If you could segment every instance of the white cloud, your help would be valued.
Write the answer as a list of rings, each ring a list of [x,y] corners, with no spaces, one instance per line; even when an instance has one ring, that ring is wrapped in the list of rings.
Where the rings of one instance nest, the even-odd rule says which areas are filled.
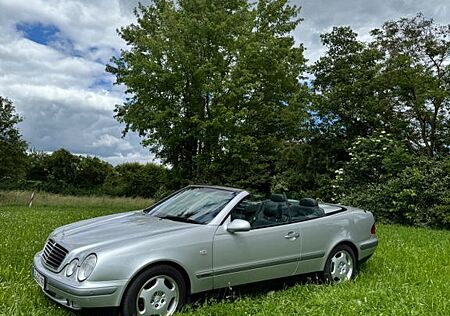
[[[129,162],[150,163],[150,162],[155,163],[159,163],[159,161],[154,159],[152,155],[152,157],[146,156],[148,155],[143,155],[139,153],[130,153],[126,155],[120,154],[111,156],[103,157],[103,159],[107,161],[113,165],[116,165],[121,163],[125,161]]]
[[[437,23],[449,24],[450,8],[450,1],[436,0],[430,0],[426,1],[418,0],[373,0],[369,1],[359,0],[292,0],[291,3],[298,5],[302,7],[300,16],[304,18],[304,20],[294,34],[297,41],[305,44],[306,49],[306,57],[312,62],[316,60],[323,54],[324,50],[320,42],[320,34],[331,31],[334,26],[351,26],[354,31],[360,35],[360,39],[365,40],[370,39],[369,32],[371,29],[381,27],[384,22],[390,20],[396,20],[402,17],[410,17],[415,16],[418,12],[422,12],[428,18],[433,18]]]
[[[95,147],[112,147],[117,148],[121,151],[124,151],[133,149],[133,146],[128,142],[124,142],[123,139],[107,134],[104,134],[99,137],[92,145]]]
[[[83,89],[67,88],[63,88],[52,85],[41,85],[13,83],[14,84],[7,85],[2,89],[5,93],[5,95],[16,95],[15,100],[19,101],[18,103],[23,105],[17,107],[20,113],[26,106],[22,103],[35,104],[40,104],[49,103],[79,111],[92,111],[99,110],[107,112],[112,116],[113,114],[114,105],[121,102],[121,98],[112,96],[106,91],[91,91]],[[0,86],[3,80],[0,79]],[[3,81],[8,81],[8,76],[7,78]],[[26,113],[22,114],[26,117]]]

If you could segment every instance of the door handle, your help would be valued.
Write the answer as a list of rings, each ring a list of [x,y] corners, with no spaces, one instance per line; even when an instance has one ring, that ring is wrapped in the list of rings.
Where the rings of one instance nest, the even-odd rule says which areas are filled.
[[[283,237],[287,239],[293,240],[297,239],[300,235],[299,233],[292,231],[290,232],[286,235]]]

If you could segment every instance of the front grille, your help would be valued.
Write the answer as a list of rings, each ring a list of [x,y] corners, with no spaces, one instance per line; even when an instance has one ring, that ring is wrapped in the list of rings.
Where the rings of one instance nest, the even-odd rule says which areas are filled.
[[[68,253],[68,250],[61,246],[51,239],[49,239],[44,248],[42,255],[43,260],[46,265],[54,269],[58,269]]]

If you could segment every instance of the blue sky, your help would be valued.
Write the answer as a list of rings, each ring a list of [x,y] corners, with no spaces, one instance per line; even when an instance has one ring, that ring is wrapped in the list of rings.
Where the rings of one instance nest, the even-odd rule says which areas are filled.
[[[24,120],[20,125],[20,130],[32,149],[50,152],[64,147],[74,153],[97,156],[114,164],[127,161],[152,162],[153,155],[140,145],[139,136],[131,134],[121,139],[121,132],[124,127],[113,118],[115,105],[124,101],[124,87],[113,85],[114,78],[104,70],[111,56],[117,56],[119,51],[127,48],[116,32],[117,28],[134,22],[133,9],[138,1],[116,0],[29,0],[25,1],[9,0],[0,0],[0,95],[11,99]],[[384,21],[406,16],[413,16],[420,11],[442,24],[450,23],[450,1],[436,0],[423,1],[415,0],[374,0],[370,1],[354,0],[292,0],[302,6],[301,15],[304,19],[294,35],[298,43],[303,43],[306,48],[306,57],[313,62],[323,53],[319,35],[338,25],[349,25],[359,34],[361,39],[368,39],[370,30],[381,25]]]
[[[53,41],[57,40],[57,36],[60,31],[58,27],[54,25],[45,25],[40,22],[31,23],[17,22],[16,27],[17,31],[22,32],[24,38],[28,39],[37,43],[44,45],[49,45]]]

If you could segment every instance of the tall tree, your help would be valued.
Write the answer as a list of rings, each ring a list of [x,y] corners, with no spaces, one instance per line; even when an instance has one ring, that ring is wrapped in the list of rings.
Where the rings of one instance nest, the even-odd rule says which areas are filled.
[[[288,34],[296,28],[300,20],[296,18],[299,8],[287,6],[285,1],[259,1],[253,13],[255,15],[250,32],[238,53],[239,59],[231,77],[229,90],[235,92],[236,98],[227,102],[233,111],[233,123],[229,131],[228,141],[223,146],[225,150],[220,170],[223,177],[220,182],[247,187],[251,187],[261,191],[270,191],[273,179],[276,174],[276,163],[288,143],[299,141],[303,135],[304,122],[306,118],[306,104],[308,93],[306,85],[299,84],[300,77],[305,69],[305,63],[302,46],[295,47],[293,38]]]
[[[27,144],[22,138],[20,133],[16,125],[23,120],[15,111],[14,106],[10,100],[0,96],[0,181],[11,179],[17,179],[22,177],[25,173],[26,159],[26,152]]]
[[[295,167],[298,171],[297,179],[291,175],[287,178],[296,181],[291,186],[298,187],[297,191],[321,189],[322,192],[314,192],[324,198],[328,197],[326,193],[335,170],[342,166],[344,161],[348,160],[348,148],[357,137],[369,135],[375,130],[382,128],[387,129],[386,122],[391,123],[392,112],[387,104],[379,101],[378,92],[378,78],[382,54],[365,43],[359,40],[356,33],[350,27],[335,27],[332,31],[321,35],[321,40],[326,49],[326,53],[310,67],[313,79],[312,84],[313,96],[310,105],[309,133],[306,138],[308,144],[302,144],[292,148],[290,155],[295,154],[292,158],[283,163]]]
[[[312,110],[314,123],[313,126],[317,126],[331,138],[337,138],[347,146],[356,136],[364,136],[383,126],[383,122],[390,122],[388,116],[383,120],[381,114],[385,116],[390,113],[389,105],[380,101],[378,95],[378,78],[382,56],[378,50],[369,48],[368,44],[357,39],[357,34],[348,27],[335,27],[332,32],[321,35],[322,42],[327,48],[326,54],[313,65],[312,70],[314,75],[313,86],[316,93]]]
[[[383,86],[386,98],[393,106],[398,114],[406,123],[402,135],[409,140],[413,148],[423,151],[430,156],[449,153],[450,135],[450,25],[438,25],[431,19],[425,18],[421,13],[413,18],[403,18],[397,21],[386,22],[381,29],[376,29],[371,32],[375,39],[371,45],[384,54],[384,59],[382,71]]]
[[[126,84],[129,97],[126,102],[116,108],[116,118],[126,124],[125,133],[129,130],[137,131],[144,138],[144,142],[180,178],[206,182],[224,182],[222,174],[228,172],[233,174],[227,181],[253,187],[268,187],[274,168],[274,155],[282,142],[293,137],[303,113],[301,101],[302,90],[298,80],[304,68],[303,47],[294,47],[294,41],[290,33],[299,23],[297,16],[299,8],[287,4],[288,0],[262,0],[253,5],[244,0],[221,1],[217,0],[184,0],[174,1],[158,0],[148,7],[140,6],[136,9],[137,23],[122,28],[119,33],[131,48],[112,60],[112,64],[107,66],[107,70],[115,75],[119,84]]]
[[[311,113],[315,114],[312,125],[329,138],[336,136],[342,140],[345,145],[344,149],[357,137],[367,137],[377,130],[385,130],[394,134],[399,139],[407,139],[412,150],[432,156],[449,153],[450,128],[450,25],[438,25],[419,14],[415,17],[386,22],[381,29],[372,30],[373,41],[367,42],[358,41],[356,34],[348,27],[334,28],[332,32],[322,35],[322,40],[327,49],[326,54],[317,61],[312,68],[315,77],[313,84],[316,94]]]

